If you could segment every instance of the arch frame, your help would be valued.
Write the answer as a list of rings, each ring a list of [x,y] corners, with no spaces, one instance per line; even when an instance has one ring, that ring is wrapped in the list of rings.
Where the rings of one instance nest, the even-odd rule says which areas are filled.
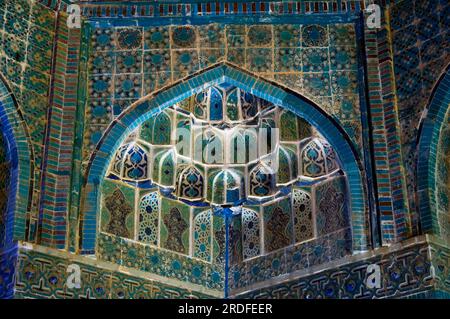
[[[7,158],[10,163],[10,176],[8,194],[5,223],[5,248],[17,240],[26,240],[28,225],[27,215],[31,208],[31,204],[33,192],[33,168],[34,158],[31,146],[29,142],[29,134],[17,101],[5,77],[0,73],[0,121],[2,128],[1,133],[5,139],[6,154]]]
[[[418,134],[416,170],[416,198],[421,228],[422,232],[440,235],[441,231],[439,225],[436,207],[436,196],[435,189],[438,145],[441,131],[448,112],[450,112],[450,65],[449,63],[434,88],[426,108],[423,112]]]
[[[283,108],[304,119],[316,128],[327,139],[334,149],[339,150],[338,156],[342,164],[347,177],[350,196],[353,239],[353,251],[364,251],[368,249],[370,244],[369,217],[369,209],[365,203],[365,196],[364,187],[365,177],[362,162],[349,137],[343,129],[314,102],[282,85],[253,74],[229,62],[219,62],[161,89],[142,98],[131,105],[111,123],[92,154],[87,168],[84,189],[85,201],[81,209],[80,232],[80,253],[85,254],[95,254],[96,236],[98,229],[98,212],[100,196],[100,187],[114,153],[126,137],[141,124],[165,109],[209,87],[226,82]]]

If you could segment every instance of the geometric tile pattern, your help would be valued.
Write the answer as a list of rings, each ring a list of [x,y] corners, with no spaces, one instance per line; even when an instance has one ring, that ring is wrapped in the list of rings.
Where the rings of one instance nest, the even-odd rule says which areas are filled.
[[[276,277],[293,272],[293,271],[305,269],[335,260],[351,254],[351,233],[350,228],[345,228],[340,230],[300,244],[292,245],[260,257],[251,259],[231,266],[229,270],[229,285],[231,294],[234,290],[246,289],[255,284],[267,280],[276,280]]]
[[[25,0],[9,0],[0,2],[0,41],[2,49],[0,53],[0,72],[6,77],[21,110],[29,133],[34,155],[34,164],[38,169],[43,163],[43,152],[45,143],[45,132],[47,124],[47,114],[49,102],[50,73],[51,73],[53,41],[55,37],[54,29],[55,15],[54,11],[37,2],[32,2]],[[32,177],[35,183],[32,220],[31,228],[36,228],[37,222],[39,187],[41,179],[41,170],[35,169]]]
[[[294,188],[292,203],[294,210],[299,210],[309,202],[309,207],[303,208],[304,211],[308,211],[311,219],[311,234],[303,240],[293,240],[292,235],[292,230],[297,232],[297,226],[292,225],[288,217],[288,223],[285,228],[283,214],[283,209],[289,208],[290,200],[279,200],[278,202],[265,204],[260,208],[252,205],[251,209],[264,213],[264,248],[261,255],[254,258],[246,259],[242,262],[232,263],[229,273],[229,284],[231,291],[244,288],[266,280],[276,280],[277,276],[325,263],[342,257],[351,254],[352,249],[351,234],[348,218],[348,213],[344,198],[345,190],[345,177],[339,175],[306,187]],[[307,217],[300,215],[303,228],[308,222]],[[299,194],[310,196],[308,200],[299,201]],[[303,229],[299,235],[308,236],[307,230]],[[299,222],[295,214],[292,219],[295,223]],[[274,223],[273,215],[276,215],[276,222]],[[311,205],[312,200],[316,203]],[[286,245],[283,240],[288,241]]]
[[[407,237],[409,228],[405,222],[407,212],[404,174],[402,169],[403,165],[401,155],[399,132],[400,130],[398,116],[395,109],[394,80],[392,69],[392,59],[390,55],[383,52],[390,52],[389,45],[389,34],[386,27],[379,29],[371,29],[366,27],[364,31],[368,80],[368,95],[371,115],[370,124],[373,129],[372,137],[373,141],[374,167],[376,176],[377,188],[376,199],[378,204],[380,216],[379,220],[381,231],[380,244],[385,245]],[[381,20],[385,26],[385,20]]]
[[[210,289],[219,290],[223,290],[224,280],[224,266],[217,264],[212,264],[199,259],[193,259],[178,253],[160,249],[116,236],[104,233],[99,233],[98,256],[99,260],[107,261],[116,264],[122,265],[126,267],[169,278],[177,279],[181,281],[202,285]]]
[[[164,283],[142,276],[142,272],[137,271],[127,272],[120,271],[117,266],[107,263],[94,264],[88,258],[76,260],[68,259],[54,251],[38,251],[20,250],[17,268],[17,276],[15,280],[16,298],[27,298],[40,299],[47,298],[70,299],[140,299],[187,298],[191,299],[219,297],[217,291],[206,289],[198,285],[184,283],[179,280],[169,280]],[[79,266],[81,271],[80,288],[69,289],[66,283],[69,275],[67,269],[70,264],[75,264]]]
[[[448,297],[450,290],[450,283],[448,279],[448,262],[449,250],[439,245],[426,242],[422,242],[406,247],[400,247],[392,252],[358,261],[348,261],[344,264],[310,275],[303,272],[298,278],[283,283],[267,286],[254,287],[250,292],[236,293],[235,298],[266,299],[283,299],[287,298],[302,299],[359,299],[382,298],[407,298],[422,297],[435,298],[441,295]],[[376,264],[380,266],[381,276],[381,288],[368,288],[366,284],[368,278],[367,267],[371,264]],[[435,252],[436,258],[430,258],[428,252],[431,248]],[[439,275],[434,274],[431,268],[440,267]]]
[[[86,112],[86,124],[90,128],[84,133],[87,136],[83,161],[88,160],[91,151],[110,122],[115,118],[128,106],[138,99],[179,79],[219,61],[229,61],[267,78],[276,80],[309,97],[319,104],[324,110],[352,128],[351,132],[360,132],[359,105],[355,32],[353,24],[327,25],[231,25],[210,24],[202,26],[115,27],[94,29],[91,40],[92,50],[89,62],[88,94],[89,103]],[[359,133],[351,135],[359,146]],[[132,43],[128,46],[121,44],[126,37]]]
[[[193,93],[185,89],[218,80],[220,71],[239,85],[277,102],[298,115],[309,113],[304,117],[330,132],[336,150],[344,159],[348,182],[337,179],[299,185],[303,195],[293,199],[294,216],[285,214],[282,205],[263,205],[257,218],[241,221],[250,231],[241,235],[237,222],[231,227],[232,247],[232,261],[237,253],[242,262],[232,262],[228,280],[233,295],[249,298],[323,298],[450,297],[448,244],[430,237],[418,237],[405,246],[394,243],[425,231],[450,239],[449,215],[450,181],[449,176],[450,114],[442,97],[448,86],[435,84],[450,61],[448,34],[450,4],[445,0],[383,1],[383,27],[376,31],[364,29],[364,43],[360,43],[362,26],[356,15],[366,6],[362,0],[220,2],[138,3],[131,5],[117,1],[96,1],[83,7],[83,13],[92,20],[81,29],[67,29],[65,10],[70,0],[4,0],[0,2],[0,72],[6,83],[0,85],[0,247],[7,246],[0,254],[0,297],[47,298],[202,298],[221,296],[225,279],[225,223],[222,217],[192,218],[205,210],[162,211],[157,231],[146,239],[163,250],[133,240],[143,233],[137,224],[140,198],[148,193],[117,183],[104,186],[101,232],[95,237],[100,172],[118,140],[133,121],[140,122],[142,112],[154,112],[154,106]],[[363,166],[371,182],[373,164],[382,244],[392,244],[391,249],[381,248],[382,255],[349,256],[353,249],[367,249],[368,209],[372,209],[371,188],[362,189]],[[65,285],[67,265],[76,260],[82,270],[83,285],[79,291],[69,291]],[[379,263],[382,270],[382,289],[368,289],[365,284],[367,264]],[[294,94],[264,80],[275,81],[313,100],[323,109],[319,111]],[[97,262],[88,258],[46,248],[51,247],[75,252],[92,253],[98,243]],[[13,237],[42,244],[31,249],[11,245]],[[159,95],[124,112],[134,101],[164,87]],[[344,213],[349,207],[343,195],[345,186],[351,195],[351,229]],[[192,75],[220,61],[225,63],[196,77]],[[333,261],[332,268],[310,274],[310,267],[323,267]],[[349,148],[340,128],[347,132],[357,152]],[[141,19],[131,27],[128,18],[151,17],[152,24]],[[149,219],[145,231],[155,232],[155,220]],[[167,86],[188,75],[184,82],[167,91]],[[379,231],[375,214],[372,219],[372,231]],[[288,280],[274,284],[279,275],[290,276]],[[221,22],[205,24],[205,16],[212,22],[221,15]],[[245,23],[236,23],[236,15],[245,16]],[[85,190],[83,184],[88,167],[90,173]],[[154,279],[155,274],[165,277],[164,283]],[[325,13],[333,13],[325,22],[321,17]],[[261,22],[261,13],[273,20]],[[365,53],[367,65],[359,65]],[[370,110],[366,110],[365,88]],[[240,239],[252,237],[246,244]]]
[[[449,269],[448,260],[450,251],[439,243],[420,237],[418,241],[405,246],[399,245],[393,249],[377,255],[357,258],[348,257],[333,269],[326,269],[311,275],[299,271],[296,279],[277,284],[272,282],[252,286],[250,290],[237,290],[231,294],[231,298],[262,298],[266,299],[295,298],[309,299],[320,298],[364,299],[371,298],[446,298],[450,293]],[[7,265],[7,258],[18,258],[17,273],[15,280],[15,298],[101,299],[108,298],[122,299],[155,298],[217,298],[221,296],[221,292],[173,279],[163,283],[143,277],[141,272],[127,267],[119,269],[108,262],[94,263],[86,257],[79,257],[75,260],[68,259],[62,253],[36,246],[33,250],[19,248],[18,252],[14,251],[8,255],[0,255],[0,265]],[[68,277],[67,268],[72,262],[80,266],[81,274],[81,289],[68,289],[65,284]],[[370,289],[366,286],[368,265],[376,263],[381,267],[381,288]]]
[[[390,23],[392,35],[394,66],[398,103],[398,109],[401,128],[401,141],[403,157],[406,172],[410,207],[412,212],[416,210],[416,205],[414,196],[416,151],[416,143],[418,131],[418,126],[422,112],[428,104],[428,100],[438,78],[450,61],[450,50],[448,38],[448,15],[450,4],[444,0],[429,1],[423,0],[417,0],[408,2],[403,1],[393,6],[390,11]]]

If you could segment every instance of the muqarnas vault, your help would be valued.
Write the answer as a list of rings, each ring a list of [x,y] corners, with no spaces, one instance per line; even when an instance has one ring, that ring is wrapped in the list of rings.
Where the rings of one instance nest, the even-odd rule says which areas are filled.
[[[450,146],[449,1],[442,0],[221,1],[132,1],[0,0],[0,168],[0,298],[450,298]]]

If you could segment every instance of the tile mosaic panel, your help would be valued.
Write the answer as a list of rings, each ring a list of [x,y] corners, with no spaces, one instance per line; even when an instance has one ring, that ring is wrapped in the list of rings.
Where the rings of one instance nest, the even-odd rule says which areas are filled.
[[[161,231],[161,247],[184,254],[189,254],[189,240],[190,218],[190,209],[188,205],[165,198],[161,199],[161,219],[160,223]]]
[[[315,201],[316,199],[315,207],[317,207],[317,231],[319,236],[333,232],[349,226],[349,214],[347,201],[345,197],[346,191],[346,182],[344,177],[337,177],[333,179],[325,182],[315,187]]]
[[[9,299],[14,297],[14,286],[17,257],[18,253],[16,244],[10,247],[3,247],[0,251],[0,299]]]
[[[294,238],[295,242],[302,242],[314,237],[314,220],[312,204],[311,199],[311,194],[304,190],[300,189],[293,188],[292,193],[292,206],[293,216]]]
[[[106,232],[112,234],[126,238],[134,238],[134,229],[135,193],[135,189],[133,188],[117,182],[106,180],[103,185],[102,196],[101,229]]]
[[[193,222],[193,257],[201,259],[205,261],[211,261],[211,254],[212,236],[212,232],[213,214],[211,210],[206,210],[200,209],[193,213],[195,216]]]
[[[0,68],[17,100],[32,146],[35,192],[42,192],[42,201],[35,196],[31,213],[30,240],[40,230],[43,244],[66,249],[66,219],[70,219],[69,250],[76,251],[78,217],[77,212],[82,176],[92,152],[110,123],[126,108],[138,99],[219,61],[228,61],[266,78],[275,80],[309,97],[337,120],[362,153],[361,105],[355,24],[269,24],[227,25],[223,24],[115,27],[100,24],[87,42],[78,31],[68,31],[56,17],[55,8],[65,9],[65,2],[47,1],[0,1]],[[226,234],[224,218],[167,198],[157,203],[148,191],[138,192],[127,184],[108,180],[103,186],[99,255],[111,262],[215,289],[223,289]],[[341,177],[314,186],[301,194],[294,191],[291,198],[263,206],[252,218],[233,218],[229,231],[230,243],[231,283],[232,289],[245,287],[297,270],[325,263],[352,253],[345,179]],[[414,0],[405,11],[406,0],[389,6],[388,34],[378,33],[379,41],[391,41],[397,96],[382,100],[386,118],[390,116],[389,110],[398,104],[402,150],[410,187],[414,187],[415,153],[418,123],[436,80],[448,62],[448,3],[443,0],[430,1]],[[122,273],[100,273],[91,278],[95,268],[87,265],[87,278],[92,279],[92,287],[83,287],[83,295],[72,294],[62,286],[62,260],[32,251],[21,254],[20,267],[27,270],[19,275],[17,296],[26,297],[134,298],[147,297],[193,297],[196,293],[141,280]],[[302,292],[289,284],[285,296],[308,297],[360,297],[405,296],[422,288],[411,282],[389,284],[383,293],[362,292],[355,295],[356,277],[345,283],[345,291],[336,287],[343,282],[332,273],[328,282],[317,291],[316,277],[307,282]],[[436,185],[438,220],[444,238],[449,236],[448,127],[443,128],[439,143]],[[298,145],[289,145],[312,135],[309,127],[286,112],[281,118],[284,154],[299,153]],[[164,17],[169,7],[173,18],[188,14],[231,14],[229,4],[219,7],[183,3],[178,7],[162,3],[160,15]],[[290,14],[321,11],[326,5],[319,6],[269,2],[265,5],[258,3],[243,14],[262,12]],[[118,175],[149,181],[149,163],[135,160],[146,151],[139,145],[123,158],[128,165]],[[382,142],[390,147],[388,158],[376,159],[389,162],[388,168],[393,168],[390,179],[394,201],[399,200],[398,172],[403,169],[396,163],[395,142],[391,140],[392,126],[386,125],[386,137]],[[163,155],[154,157],[161,177],[168,170],[167,176],[157,181],[166,186],[174,186],[176,158]],[[170,122],[161,117],[148,124],[152,143],[159,145],[170,141],[171,129],[158,135]],[[333,151],[323,146],[315,149],[322,163],[314,168],[321,175],[336,170]],[[436,247],[438,280],[442,291],[448,290],[445,260],[448,254]],[[3,176],[0,186],[0,247],[4,237],[2,207],[6,202],[7,177]],[[425,261],[420,250],[413,262],[415,278],[426,280],[424,273]],[[390,280],[397,283],[408,270],[404,266],[407,256],[401,265],[389,266]],[[351,6],[345,1],[337,6],[328,4],[330,11],[358,11],[360,4],[357,0]],[[396,226],[409,223],[401,204],[394,203]],[[203,192],[203,184],[189,183],[182,192],[186,198]],[[204,171],[191,168],[185,174],[187,180],[203,180]],[[73,185],[73,207],[57,202]],[[291,169],[276,182],[281,184],[304,172]],[[0,168],[4,175],[9,171],[0,147]],[[261,291],[261,296],[278,296],[287,287],[281,287],[278,292]],[[146,14],[154,15],[156,6],[145,4]],[[121,281],[129,281],[141,288],[132,291]],[[411,208],[415,209],[414,192],[409,188]],[[385,231],[387,242],[393,241],[396,234]],[[381,78],[384,97],[389,94],[386,82]],[[274,182],[270,177],[266,183],[259,183],[260,189]],[[74,153],[73,183],[69,178]],[[86,82],[87,91],[77,90],[78,79],[82,88]],[[254,170],[253,178],[261,178],[261,170]],[[39,204],[43,204],[42,219],[37,214]],[[221,183],[230,178],[234,174],[223,174]],[[34,269],[44,259],[47,266]],[[384,224],[386,229],[395,225],[389,221]],[[73,122],[84,122],[74,130]],[[137,135],[145,140],[145,129]],[[89,41],[92,48],[86,63]],[[86,15],[92,15],[93,9],[85,9]],[[36,229],[38,221],[43,223],[42,229]],[[404,236],[409,230],[397,229]],[[384,54],[382,44],[377,54]],[[151,215],[161,209],[161,216]],[[210,119],[219,115],[207,113]],[[120,4],[108,4],[117,9]],[[314,171],[308,177],[318,177]],[[232,181],[239,185],[239,177]],[[135,243],[136,238],[146,244]],[[417,229],[417,217],[413,217]]]
[[[317,266],[346,256],[351,255],[352,243],[350,227],[336,232],[314,239],[305,242],[287,246],[272,253],[268,252],[262,256],[231,265],[229,272],[229,285],[231,294],[244,290],[252,289],[252,285],[268,280],[272,281],[276,281],[278,276],[285,275],[298,270],[303,270],[313,266]]]
[[[184,255],[167,250],[140,243],[104,233],[99,233],[98,252],[99,259],[128,267],[131,269],[136,269],[165,277],[202,285],[211,289],[219,290],[223,289],[224,279],[224,269],[223,265],[210,263],[197,258],[194,259]]]
[[[1,45],[0,56],[0,72],[5,76],[7,83],[11,88],[27,127],[34,157],[32,164],[39,168],[44,164],[43,153],[46,142],[45,135],[47,123],[47,114],[49,103],[51,63],[53,44],[55,38],[54,27],[56,15],[55,11],[37,1],[17,0],[0,1],[0,41]],[[38,201],[42,170],[36,169],[33,177],[35,184],[32,212],[32,221],[30,228],[36,228],[36,222],[38,218]]]
[[[292,231],[291,211],[290,202],[290,198],[287,198],[263,207],[264,214],[265,228],[264,242],[266,252],[271,252],[287,246],[293,242]]]
[[[394,68],[401,130],[401,145],[406,172],[409,201],[413,211],[417,208],[414,197],[416,150],[417,130],[419,121],[438,78],[450,61],[448,34],[448,13],[450,4],[446,1],[440,0],[432,1],[417,0],[409,2],[404,1],[392,6],[390,12],[390,23],[392,35]]]

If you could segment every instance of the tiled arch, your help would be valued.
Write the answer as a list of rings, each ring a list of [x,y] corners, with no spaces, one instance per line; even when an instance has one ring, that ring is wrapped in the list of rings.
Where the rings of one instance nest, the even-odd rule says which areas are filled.
[[[4,76],[0,73],[0,122],[2,126],[2,130],[0,134],[3,134],[6,144],[6,151],[8,160],[11,164],[10,169],[10,182],[6,215],[6,236],[5,245],[11,244],[15,240],[22,240],[26,239],[26,217],[31,201],[32,188],[33,188],[31,175],[33,169],[32,167],[33,157],[28,140],[28,136],[17,102],[12,93]]]
[[[428,106],[425,111],[426,116],[422,121],[420,130],[418,149],[417,168],[416,172],[417,176],[417,194],[418,206],[422,231],[428,233],[440,234],[437,212],[435,206],[436,202],[436,192],[435,188],[436,176],[437,158],[439,150],[438,145],[441,131],[446,117],[450,111],[450,65],[448,65],[445,72],[437,83],[434,89]]]
[[[94,255],[97,229],[99,194],[99,187],[115,151],[127,136],[142,123],[164,109],[212,85],[226,82],[282,107],[305,119],[318,129],[321,134],[326,138],[335,149],[339,150],[338,154],[348,178],[352,214],[353,250],[366,250],[369,243],[369,236],[367,230],[369,212],[365,210],[365,199],[363,187],[362,166],[357,154],[345,132],[315,104],[299,94],[256,76],[227,62],[221,62],[177,82],[172,85],[145,97],[130,106],[116,119],[111,123],[92,155],[86,175],[85,196],[85,203],[81,210],[81,253]]]

